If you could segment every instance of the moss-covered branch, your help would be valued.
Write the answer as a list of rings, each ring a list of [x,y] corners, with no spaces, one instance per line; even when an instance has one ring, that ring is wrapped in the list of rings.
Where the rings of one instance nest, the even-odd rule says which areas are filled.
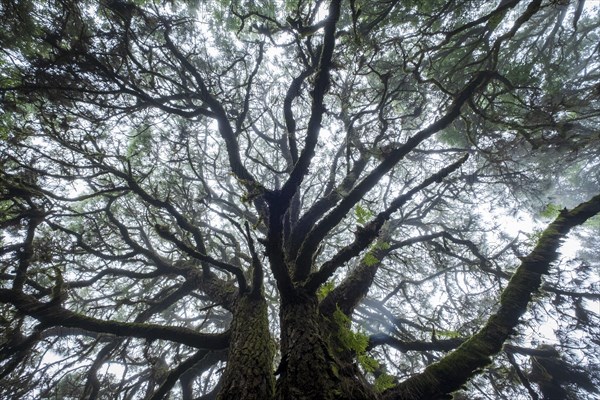
[[[519,322],[520,317],[525,313],[531,300],[532,294],[540,288],[543,274],[548,274],[551,263],[556,260],[558,247],[570,229],[583,223],[588,219],[600,212],[600,194],[587,202],[581,204],[572,210],[563,210],[557,218],[546,228],[533,251],[526,257],[513,275],[500,297],[500,306],[497,312],[491,316],[481,330],[474,335],[457,349],[437,362],[429,366],[421,373],[412,377],[386,393],[385,399],[429,399],[444,398],[445,395],[457,390],[476,374],[481,369],[491,362],[491,356],[498,353]]]
[[[369,336],[368,350],[381,345],[387,345],[401,352],[416,351],[449,351],[458,347],[466,341],[462,338],[438,339],[434,339],[431,341],[404,341],[384,333]]]

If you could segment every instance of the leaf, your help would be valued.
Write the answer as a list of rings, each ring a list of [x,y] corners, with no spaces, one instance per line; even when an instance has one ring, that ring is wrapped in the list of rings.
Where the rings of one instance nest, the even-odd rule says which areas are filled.
[[[355,208],[355,215],[357,219],[358,224],[363,225],[367,223],[373,216],[375,214],[369,210],[363,207],[359,204],[357,204]]]
[[[384,373],[378,376],[375,381],[374,384],[375,391],[380,392],[382,392],[395,386],[394,378],[390,375]]]
[[[374,256],[371,252],[368,252],[363,259],[363,263],[368,266],[370,267],[375,265],[379,263],[380,261],[379,259]]]

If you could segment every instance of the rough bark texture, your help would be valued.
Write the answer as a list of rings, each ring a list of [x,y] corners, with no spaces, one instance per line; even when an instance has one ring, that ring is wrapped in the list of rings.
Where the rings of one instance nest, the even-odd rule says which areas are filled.
[[[354,375],[350,376],[339,361],[335,358],[328,342],[325,338],[326,334],[323,330],[324,325],[318,312],[316,298],[311,296],[302,298],[295,302],[284,304],[281,311],[281,344],[282,360],[278,371],[280,375],[276,387],[278,400],[340,399],[350,399],[363,400],[372,398],[371,394]]]
[[[269,330],[267,310],[267,304],[263,296],[255,296],[246,294],[240,296],[234,307],[233,318],[231,328],[231,338],[227,365],[222,380],[222,388],[217,399],[222,400],[236,399],[243,400],[262,400],[274,398],[274,381],[273,368],[274,346]]]

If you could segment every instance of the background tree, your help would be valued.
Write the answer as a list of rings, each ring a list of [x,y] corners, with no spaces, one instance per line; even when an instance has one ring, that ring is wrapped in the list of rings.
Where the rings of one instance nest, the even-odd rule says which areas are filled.
[[[2,1],[1,70],[1,283],[0,393],[6,398],[163,399],[342,399],[549,398],[556,393],[590,399],[597,394],[599,281],[593,239],[598,231],[599,194],[599,5],[583,1],[356,1],[237,1]],[[585,250],[570,258],[556,253],[570,230],[586,223],[574,236]]]

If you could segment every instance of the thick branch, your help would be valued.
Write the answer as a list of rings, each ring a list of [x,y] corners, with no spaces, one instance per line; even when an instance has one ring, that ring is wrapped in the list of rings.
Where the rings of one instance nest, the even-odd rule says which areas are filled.
[[[427,367],[425,371],[407,380],[388,392],[385,399],[393,399],[436,398],[459,389],[480,370],[491,362],[490,357],[499,352],[513,330],[518,324],[520,318],[526,311],[534,292],[541,287],[542,275],[548,273],[551,264],[558,256],[557,251],[562,241],[571,228],[579,225],[600,212],[600,194],[570,211],[564,209],[556,219],[546,228],[533,251],[523,260],[500,297],[500,309],[490,317],[484,327],[456,350],[439,361]]]
[[[292,107],[293,100],[299,96],[302,84],[309,75],[315,71],[311,68],[304,71],[295,78],[292,81],[289,87],[284,100],[284,114],[286,129],[287,129],[288,143],[292,163],[295,164],[298,160],[298,152],[296,138],[296,122],[293,114]]]
[[[19,311],[36,319],[47,326],[57,326],[79,328],[93,332],[113,334],[117,336],[126,336],[142,338],[150,340],[165,340],[184,344],[195,348],[214,349],[222,349],[228,346],[228,334],[207,334],[199,333],[191,329],[181,327],[165,326],[154,324],[131,323],[114,321],[106,321],[81,315],[63,308],[56,304],[40,302],[32,296],[14,290],[0,289],[0,302],[14,305]]]
[[[442,232],[437,234],[425,235],[415,237],[386,246],[376,249],[369,253],[373,257],[366,263],[364,257],[358,266],[349,273],[340,284],[336,287],[319,303],[319,312],[329,318],[339,308],[345,315],[350,316],[358,304],[367,294],[382,261],[387,255],[393,251],[403,247],[426,241],[442,236]],[[381,242],[386,242],[390,239],[386,237],[380,237]],[[373,264],[374,259],[379,260]],[[388,298],[389,294],[384,300]]]
[[[384,345],[390,346],[401,352],[416,351],[449,351],[459,347],[466,340],[462,338],[441,339],[437,339],[430,342],[420,341],[403,341],[392,336],[382,333],[371,335],[369,338],[368,350],[377,346]]]
[[[292,231],[290,236],[288,254],[291,259],[295,259],[298,253],[300,247],[307,235],[321,217],[341,200],[352,188],[367,164],[369,160],[369,156],[365,151],[361,156],[354,164],[352,168],[340,184],[323,197],[317,200],[301,217]]]
[[[164,382],[159,388],[152,396],[149,400],[160,400],[164,398],[173,387],[183,374],[192,368],[199,362],[208,354],[208,350],[200,350],[192,356],[186,360],[182,362],[174,369],[170,372]]]
[[[324,97],[329,87],[330,73],[335,42],[335,38],[336,24],[340,15],[341,0],[332,0],[329,7],[329,14],[325,23],[323,45],[313,89],[311,93],[313,99],[310,118],[308,122],[305,146],[300,155],[297,162],[292,171],[289,178],[281,189],[281,197],[280,201],[287,205],[295,194],[307,173],[312,159],[314,155],[320,131],[322,118],[325,111],[324,101]]]
[[[202,262],[206,262],[218,268],[231,273],[235,275],[238,283],[240,292],[245,292],[247,288],[247,283],[243,271],[240,267],[215,259],[192,248],[179,239],[165,227],[157,224],[155,228],[157,232],[162,238],[170,241],[175,244],[178,248],[193,257]]]

